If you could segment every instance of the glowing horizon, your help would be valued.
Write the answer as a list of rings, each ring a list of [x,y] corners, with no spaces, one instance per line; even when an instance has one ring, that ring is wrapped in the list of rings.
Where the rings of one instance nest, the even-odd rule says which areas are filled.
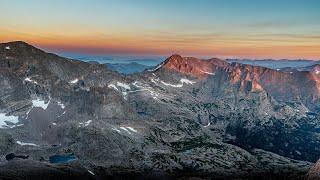
[[[73,0],[65,2],[61,0],[54,1],[39,1],[5,0],[1,3],[0,32],[0,42],[5,42],[19,40],[24,41],[50,51],[59,53],[63,52],[83,54],[104,55],[152,55],[167,56],[173,54],[177,54],[197,56],[264,59],[268,58],[277,59],[320,59],[320,2],[315,0],[301,1],[295,0],[278,2],[278,1],[229,0],[228,2],[220,0],[208,1],[209,0],[197,1],[188,0],[184,1],[151,1],[141,0],[105,1],[94,0],[90,1],[81,0],[77,1]]]

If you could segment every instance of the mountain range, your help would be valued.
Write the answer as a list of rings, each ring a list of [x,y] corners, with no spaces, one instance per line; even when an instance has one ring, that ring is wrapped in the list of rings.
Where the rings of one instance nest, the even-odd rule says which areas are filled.
[[[153,66],[148,66],[140,64],[136,62],[132,62],[128,63],[105,63],[106,66],[111,70],[112,70],[125,74],[132,74],[142,72],[147,69],[151,68]]]
[[[310,71],[311,68],[320,64],[320,61],[310,60],[289,60],[285,59],[279,60],[263,60],[241,59],[226,59],[225,61],[229,63],[234,63],[245,64],[270,68],[270,69],[286,71],[288,72],[293,71]],[[100,59],[96,57],[91,57],[98,60],[91,61],[89,57],[85,58],[81,58],[75,57],[75,58],[86,62],[100,64],[104,64],[112,70],[125,74],[131,74],[141,72],[152,67],[157,65],[159,63],[159,59],[155,58],[156,59],[129,59],[125,60],[121,59]],[[208,59],[203,59],[206,60]]]
[[[292,68],[299,68],[320,64],[320,60],[316,61],[317,60],[308,60],[302,59],[294,60],[282,59],[278,60],[268,59],[259,60],[247,59],[226,59],[226,61],[231,62],[229,63],[235,62],[243,64],[247,64],[257,66],[261,66],[273,69]]]
[[[40,178],[48,174],[52,177],[88,179],[98,179],[113,177],[125,179],[156,178],[164,179],[189,178],[195,177],[203,179],[252,179],[256,178],[269,179],[304,179],[309,169],[318,159],[320,152],[319,102],[320,90],[320,72],[317,65],[301,70],[289,71],[227,61],[216,58],[205,60],[177,55],[172,55],[155,67],[146,69],[142,72],[127,75],[111,70],[103,64],[85,62],[61,57],[41,50],[24,42],[0,43],[0,177],[9,179]]]

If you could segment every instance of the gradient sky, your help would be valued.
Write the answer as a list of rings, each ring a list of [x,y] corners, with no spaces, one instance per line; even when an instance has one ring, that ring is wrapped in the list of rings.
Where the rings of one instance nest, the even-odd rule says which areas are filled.
[[[4,42],[16,40],[22,40],[47,50],[59,53],[72,53],[102,55],[162,55],[166,56],[175,53],[184,55],[249,58],[273,58],[277,59],[284,58],[295,59],[299,58],[312,59],[320,59],[320,0],[314,0],[27,0],[0,0],[0,42]]]

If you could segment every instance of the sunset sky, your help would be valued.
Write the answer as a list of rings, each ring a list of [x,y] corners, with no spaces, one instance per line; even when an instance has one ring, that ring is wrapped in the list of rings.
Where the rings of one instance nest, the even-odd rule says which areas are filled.
[[[53,0],[0,0],[0,42],[22,40],[52,52],[103,55],[158,55],[165,56],[175,53],[185,55],[248,58],[270,58],[279,59],[283,58],[294,59],[300,58],[311,59],[320,59],[320,0],[314,0]]]

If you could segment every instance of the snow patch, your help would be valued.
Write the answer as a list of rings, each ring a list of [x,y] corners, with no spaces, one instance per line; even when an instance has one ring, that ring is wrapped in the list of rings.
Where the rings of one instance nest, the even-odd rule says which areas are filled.
[[[5,48],[6,50],[10,50],[10,46],[6,46]]]
[[[79,123],[80,125],[84,125],[85,127],[89,125],[92,121],[93,120],[89,120],[83,123]]]
[[[176,85],[164,82],[165,81],[161,81],[161,83],[167,86],[169,86],[179,88],[183,87],[183,84],[176,84]]]
[[[114,84],[110,84],[109,83],[108,88],[112,88],[118,91],[118,89]]]
[[[87,170],[90,174],[94,176],[95,175],[91,170]]]
[[[4,113],[0,113],[0,128],[12,128],[17,126],[15,125],[10,125],[13,124],[17,124],[19,122],[18,117],[19,116],[8,116]]]
[[[136,81],[132,84],[136,87],[139,88],[146,88],[143,86],[142,85],[140,82]]]
[[[72,84],[74,84],[78,82],[80,80],[77,78],[69,82]]]
[[[29,82],[36,84],[37,84],[39,83],[35,81],[28,77],[24,79],[24,81]]]
[[[141,83],[137,81],[136,81],[132,84],[136,87],[140,89],[132,91],[128,91],[131,93],[132,92],[147,91],[148,91],[153,98],[153,99],[157,99],[157,98],[159,95],[159,93],[153,91],[151,87],[146,87]]]
[[[22,146],[32,146],[39,147],[39,145],[32,143],[27,143],[19,141],[16,141],[16,143]]]
[[[18,124],[11,127],[11,128],[15,127],[19,127],[25,125],[23,124]]]
[[[186,79],[183,78],[181,79],[180,80],[181,83],[190,84],[194,84],[196,82]]]
[[[209,127],[211,124],[209,121],[208,124],[203,127]]]
[[[129,93],[131,93],[147,91],[149,92],[153,99],[157,99],[157,98],[159,95],[159,93],[153,91],[151,87],[149,85],[141,83],[142,82],[136,81],[130,84],[123,83],[121,82],[117,82],[116,85],[112,84],[109,84],[108,87],[111,88],[112,88],[122,93],[124,99],[127,100],[128,97],[127,97]]]
[[[153,99],[158,100],[159,93],[149,90],[150,94],[153,98]]]
[[[132,134],[132,132],[137,133],[138,131],[131,127],[127,126],[128,127],[120,127],[120,129],[125,131],[129,134]]]
[[[129,85],[125,83],[119,82],[117,82],[117,86],[120,87],[125,88],[123,89],[130,90],[131,89]]]
[[[126,84],[127,83],[117,82],[115,86],[114,84],[110,84],[109,83],[108,88],[112,88],[116,90],[121,92],[123,96],[124,99],[127,100],[127,97],[126,97],[128,93],[127,91],[131,90],[130,85]],[[118,88],[119,86],[120,88],[120,89]]]
[[[151,82],[155,84],[157,84],[156,80],[152,78],[151,77]]]
[[[172,84],[164,82],[165,81],[160,81],[161,83],[167,86],[175,87],[179,88],[183,87],[184,84],[193,84],[196,82],[183,78],[181,80],[180,78],[180,83],[178,84]]]
[[[65,105],[59,101],[56,103],[63,109],[65,109]]]
[[[38,98],[36,100],[32,100],[33,107],[39,107],[45,110],[46,110],[51,100],[51,98],[46,104],[45,101],[42,100]]]
[[[85,126],[87,126],[93,121],[91,120],[87,120],[89,121],[85,122]]]
[[[26,80],[24,81],[32,82],[32,80],[28,77],[24,79]]]
[[[124,91],[122,91],[122,95],[123,95],[125,100],[127,100],[127,95],[128,93]]]
[[[119,128],[129,133],[130,135],[131,133],[128,129],[124,127],[121,127]]]
[[[209,75],[215,75],[215,73],[204,71],[200,70],[201,72]]]
[[[53,127],[54,126],[58,125],[56,123],[52,123]]]
[[[138,131],[136,130],[135,129],[131,127],[127,127],[127,129],[129,129],[131,131],[136,133]]]
[[[121,132],[118,128],[114,127],[112,127],[112,131],[113,130],[119,133]]]

